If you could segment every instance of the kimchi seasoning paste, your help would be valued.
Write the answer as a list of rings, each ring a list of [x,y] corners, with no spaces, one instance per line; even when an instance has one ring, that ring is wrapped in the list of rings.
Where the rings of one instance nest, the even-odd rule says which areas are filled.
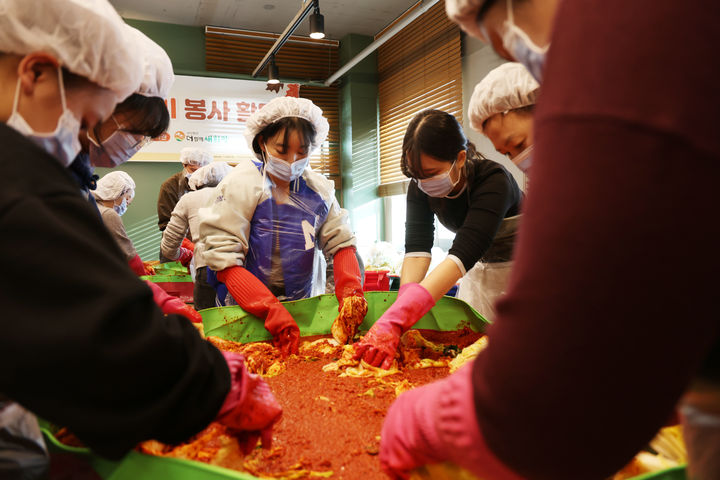
[[[266,379],[283,410],[283,416],[273,430],[274,448],[270,451],[256,450],[253,454],[259,461],[258,470],[271,475],[285,471],[298,462],[309,471],[333,471],[332,479],[366,479],[387,478],[382,472],[377,456],[382,423],[389,407],[396,397],[392,382],[406,378],[416,387],[446,376],[449,370],[445,367],[410,370],[404,373],[384,377],[381,382],[375,378],[340,377],[337,372],[323,372],[322,368],[329,359],[309,360],[295,357],[288,360],[286,370],[280,375]]]

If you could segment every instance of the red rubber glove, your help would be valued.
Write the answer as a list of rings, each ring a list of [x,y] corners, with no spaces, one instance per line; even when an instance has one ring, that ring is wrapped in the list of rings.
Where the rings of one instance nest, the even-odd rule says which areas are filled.
[[[130,259],[128,263],[130,267],[138,276],[142,276],[146,275],[146,270],[143,262],[137,253],[132,259]]]
[[[184,266],[188,266],[193,257],[193,251],[189,249],[180,246],[179,251],[179,256],[177,260]]]
[[[194,254],[194,248],[195,246],[193,242],[186,237],[182,240],[181,247],[185,248],[193,252]]]
[[[237,266],[228,268],[217,273],[217,279],[226,284],[229,292],[238,305],[246,311],[264,320],[264,326],[273,335],[273,345],[280,349],[282,356],[298,353],[299,333],[299,327],[286,309],[264,284],[245,268]]]
[[[382,430],[379,457],[382,469],[393,479],[408,479],[411,471],[423,465],[448,461],[468,470],[479,478],[498,480],[523,480],[497,459],[487,446],[479,429],[474,402],[472,379],[472,364],[464,366],[461,370],[446,378],[401,394],[391,406],[385,418]]]
[[[147,280],[146,284],[150,287],[153,292],[153,297],[155,302],[165,314],[179,314],[184,316],[194,323],[202,323],[202,317],[195,309],[188,305],[178,298],[171,295],[157,285]]]
[[[231,377],[231,385],[230,389],[216,420],[235,431],[244,454],[248,455],[257,444],[259,438],[263,448],[270,448],[272,443],[272,427],[281,417],[282,409],[265,381],[259,376],[248,372],[242,355],[230,352],[222,352],[227,362]]]
[[[418,283],[409,283],[401,286],[396,301],[380,318],[370,329],[363,339],[356,344],[354,359],[358,360],[362,358],[368,364],[385,369],[389,369],[395,357],[401,335],[413,325],[436,304],[430,293]]]

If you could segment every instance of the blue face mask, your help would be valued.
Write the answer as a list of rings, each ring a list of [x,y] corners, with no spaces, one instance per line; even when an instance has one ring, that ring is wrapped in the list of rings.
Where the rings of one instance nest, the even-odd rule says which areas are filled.
[[[81,124],[72,111],[67,108],[65,92],[61,71],[58,66],[59,89],[62,108],[62,113],[58,120],[55,130],[47,133],[35,131],[20,114],[17,109],[20,91],[20,79],[18,79],[13,105],[12,113],[6,124],[33,141],[50,154],[57,158],[64,167],[68,167],[73,161],[82,148],[78,139]]]
[[[515,60],[524,65],[533,77],[540,83],[542,83],[542,76],[546,57],[549,45],[542,48],[536,45],[525,32],[515,25],[512,7],[512,0],[507,0],[507,19],[505,22],[505,31],[502,38],[503,45],[513,56]]]
[[[294,180],[300,177],[309,163],[309,156],[295,161],[291,164],[279,158],[273,156],[268,153],[266,146],[265,151],[265,167],[266,171],[282,181],[289,182]]]
[[[91,163],[95,166],[112,168],[126,162],[130,158],[148,143],[152,140],[142,135],[132,133],[122,130],[122,126],[117,120],[113,114],[111,117],[116,123],[117,129],[107,138],[101,144],[88,134],[88,138],[90,142],[89,149]]]
[[[127,211],[127,199],[125,198],[124,197],[120,205],[114,205],[113,208],[118,215],[121,216]]]
[[[454,167],[455,163],[454,161],[453,163],[448,171],[430,178],[417,180],[419,189],[428,195],[428,196],[438,198],[446,197],[455,187],[460,179],[459,175],[457,181],[453,182],[450,175]]]
[[[513,158],[511,160],[519,169],[525,173],[529,172],[532,162],[532,154],[533,146],[531,145],[525,149]]]

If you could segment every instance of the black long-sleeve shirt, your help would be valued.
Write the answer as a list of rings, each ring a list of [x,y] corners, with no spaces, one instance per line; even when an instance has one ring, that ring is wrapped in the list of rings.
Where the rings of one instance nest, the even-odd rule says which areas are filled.
[[[434,226],[434,214],[447,229],[457,234],[449,253],[457,257],[468,271],[486,254],[504,218],[519,215],[523,195],[512,175],[501,165],[485,158],[466,162],[467,186],[461,195],[454,199],[431,197],[421,191],[415,181],[411,181],[407,194],[406,228],[405,253],[418,252],[430,252],[433,246]]]
[[[75,182],[59,162],[11,128],[0,123],[0,167],[5,185],[0,191],[0,249],[3,271],[0,281],[0,391],[43,418],[70,428],[78,437],[100,454],[116,458],[143,440],[152,438],[171,443],[182,441],[201,430],[215,417],[230,387],[229,371],[220,352],[201,338],[187,318],[173,315],[164,316],[154,303],[151,290],[130,271],[121,252],[91,205],[82,197]]]

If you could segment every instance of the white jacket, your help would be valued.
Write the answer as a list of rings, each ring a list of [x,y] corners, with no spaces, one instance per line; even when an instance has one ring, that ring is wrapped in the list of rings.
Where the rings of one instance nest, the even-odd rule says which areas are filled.
[[[262,202],[270,198],[272,183],[269,178],[265,178],[252,161],[243,159],[223,180],[215,189],[215,198],[207,208],[201,209],[199,230],[200,240],[204,246],[204,259],[207,266],[216,271],[235,266],[243,266],[248,249],[251,223],[257,206]],[[332,257],[340,249],[357,244],[350,227],[347,210],[340,208],[334,193],[334,183],[307,167],[302,176],[310,188],[320,195],[328,207],[328,214],[324,222],[315,224],[314,240],[316,247],[323,251],[326,257]]]
[[[200,242],[199,227],[200,220],[199,210],[207,205],[215,196],[215,187],[206,187],[196,191],[190,191],[181,197],[172,212],[171,218],[162,236],[161,249],[163,255],[169,259],[178,259],[180,246],[189,229],[191,239],[195,244],[194,257],[196,269],[205,265],[202,259],[202,242]]]

